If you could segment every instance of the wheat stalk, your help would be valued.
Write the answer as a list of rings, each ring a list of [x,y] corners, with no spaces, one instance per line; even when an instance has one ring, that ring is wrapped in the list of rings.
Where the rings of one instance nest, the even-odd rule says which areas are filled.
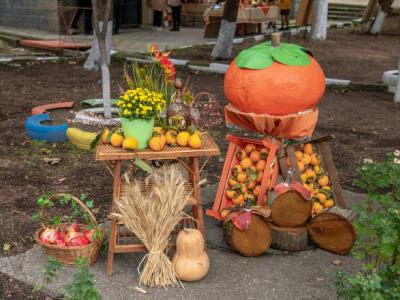
[[[149,193],[143,193],[140,188],[140,184],[137,180],[132,183],[127,180],[125,191],[118,205],[119,209],[119,213],[112,214],[115,216],[144,243],[148,251],[147,260],[139,277],[139,284],[142,284],[154,287],[165,287],[172,285],[181,284],[177,277],[173,266],[171,262],[164,252],[168,244],[171,233],[182,218],[184,214],[182,211],[189,197],[185,192],[185,182],[181,174],[173,165],[171,166],[165,166],[161,172],[156,172],[147,177],[145,181],[146,186],[152,185],[155,188]]]

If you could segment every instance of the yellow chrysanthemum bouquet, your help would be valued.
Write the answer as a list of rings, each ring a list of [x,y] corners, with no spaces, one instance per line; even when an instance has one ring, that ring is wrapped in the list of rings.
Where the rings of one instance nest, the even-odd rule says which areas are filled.
[[[116,103],[120,110],[120,116],[127,119],[146,119],[157,118],[160,112],[165,108],[166,104],[163,94],[153,91],[151,91],[146,88],[137,87],[137,88],[127,90],[120,96],[120,100]]]

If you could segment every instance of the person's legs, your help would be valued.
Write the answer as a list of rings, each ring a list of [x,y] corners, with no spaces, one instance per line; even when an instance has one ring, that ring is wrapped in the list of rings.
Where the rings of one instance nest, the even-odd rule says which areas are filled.
[[[177,6],[176,9],[177,10],[176,13],[176,30],[178,31],[180,30],[181,18],[181,10],[182,6]]]
[[[176,31],[177,29],[177,18],[178,18],[177,14],[178,12],[177,7],[172,6],[172,8],[171,6],[172,12],[173,26],[171,30],[172,31]]]
[[[114,27],[114,34],[118,34],[119,33],[120,25],[120,21],[121,17],[120,19],[121,12],[120,7],[116,6],[114,8],[114,18],[115,22]]]
[[[288,12],[285,16],[286,25],[286,29],[289,29],[289,14]]]
[[[85,8],[84,11],[85,11],[84,16],[84,28],[85,34],[92,34],[92,4],[90,0],[83,0],[82,3],[83,3]]]
[[[162,22],[162,16],[163,12],[161,11],[154,10],[153,21],[153,25],[157,28],[161,28]]]

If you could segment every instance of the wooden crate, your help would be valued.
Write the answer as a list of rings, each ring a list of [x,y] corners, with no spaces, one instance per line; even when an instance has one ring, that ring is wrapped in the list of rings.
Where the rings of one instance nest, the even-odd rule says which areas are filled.
[[[288,158],[292,167],[293,165],[294,173],[293,175],[295,180],[302,182],[300,176],[300,172],[298,168],[297,161],[295,155],[295,151],[301,149],[302,145],[307,143],[311,143],[321,159],[321,163],[328,176],[330,180],[330,185],[332,189],[333,193],[333,199],[336,205],[345,208],[345,204],[341,186],[333,160],[329,145],[329,141],[333,139],[333,136],[329,135],[311,140],[303,143],[295,143],[283,146],[278,150],[278,157],[281,174],[286,178],[288,171],[289,167],[286,159]]]
[[[214,203],[212,210],[207,210],[206,214],[215,218],[222,220],[220,213],[224,208],[231,207],[233,206],[232,201],[226,197],[225,193],[228,187],[228,180],[232,173],[232,169],[238,162],[236,153],[245,147],[245,145],[250,143],[267,148],[269,151],[261,183],[261,191],[257,199],[257,205],[261,206],[265,206],[265,198],[268,192],[275,184],[279,169],[276,157],[277,145],[271,142],[267,139],[260,140],[241,137],[238,137],[228,134],[226,138],[229,142],[229,145],[224,164]]]

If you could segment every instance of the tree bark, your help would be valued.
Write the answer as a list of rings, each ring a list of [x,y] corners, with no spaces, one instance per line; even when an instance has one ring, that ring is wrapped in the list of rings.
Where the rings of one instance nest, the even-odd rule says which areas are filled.
[[[370,31],[371,34],[380,34],[381,31],[385,20],[387,15],[391,12],[391,8],[394,1],[395,0],[380,0],[379,3],[379,9],[377,15],[373,24]]]
[[[327,35],[327,28],[328,6],[328,0],[314,0],[313,5],[314,13],[313,11],[314,20],[311,29],[311,34],[310,38],[314,40],[325,40]]]
[[[84,68],[94,70],[98,70],[99,66],[101,67],[104,116],[107,118],[111,118],[111,114],[110,75],[109,66],[110,62],[112,30],[112,0],[92,0],[93,18],[93,30],[94,32],[93,36],[92,49],[86,62],[85,63]]]
[[[225,3],[220,30],[218,36],[217,41],[212,51],[211,55],[213,59],[223,59],[230,58],[231,56],[233,41],[236,29],[236,23],[239,5],[240,0],[227,0]]]
[[[400,102],[400,60],[399,58],[399,63],[398,70],[399,68],[398,74],[398,78],[396,87],[395,91],[394,100],[396,102]]]

